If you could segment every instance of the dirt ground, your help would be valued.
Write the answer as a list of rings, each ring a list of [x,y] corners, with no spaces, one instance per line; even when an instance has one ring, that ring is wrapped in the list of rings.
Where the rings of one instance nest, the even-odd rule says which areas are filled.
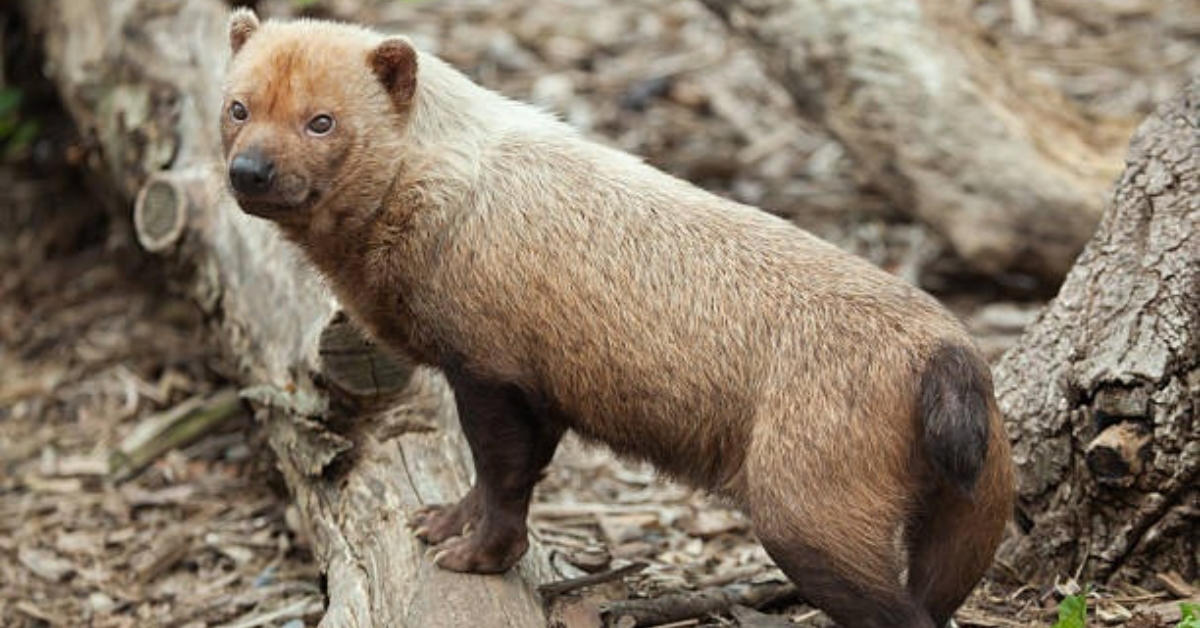
[[[45,117],[41,138],[0,165],[0,627],[85,626],[287,627],[315,625],[320,616],[323,585],[289,510],[287,496],[248,414],[234,411],[214,428],[117,479],[109,467],[142,426],[176,407],[231,388],[226,363],[197,310],[172,292],[165,275],[130,237],[125,208],[98,207],[88,182],[74,165],[80,142],[54,116],[26,107],[27,115]],[[260,13],[292,16],[301,11],[370,23],[408,34],[493,88],[556,111],[591,135],[716,191],[772,209],[936,293],[964,317],[991,358],[998,356],[1033,318],[1052,289],[1019,277],[979,278],[964,270],[936,236],[857,183],[853,164],[835,140],[792,113],[786,95],[765,78],[756,60],[695,2],[516,0],[435,2],[321,1],[263,0]],[[640,572],[587,591],[591,601],[650,596],[748,582],[783,581],[748,533],[745,518],[697,493],[660,481],[648,467],[615,460],[605,452],[570,441],[561,450],[539,490],[532,516],[534,534],[555,551],[555,563],[565,575],[641,563]],[[1140,117],[1200,69],[1200,7],[1174,0],[980,0],[973,3],[976,22],[996,44],[1099,116]],[[999,565],[957,618],[963,626],[1038,626],[1052,623],[1058,600],[1077,585],[1067,573],[1056,583],[1012,583]],[[1169,626],[1149,613],[1171,602],[1168,594],[1115,587],[1093,595],[1098,625]],[[824,619],[800,605],[771,609],[780,625],[747,609],[676,626],[823,625]],[[7,70],[21,34],[3,19]],[[34,92],[27,78],[10,74],[6,79]]]

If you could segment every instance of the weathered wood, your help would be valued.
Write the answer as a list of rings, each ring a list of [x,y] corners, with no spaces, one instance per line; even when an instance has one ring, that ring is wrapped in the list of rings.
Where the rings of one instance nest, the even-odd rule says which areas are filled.
[[[998,365],[998,397],[1009,421],[1018,476],[1020,534],[1001,548],[1000,558],[1028,577],[1073,573],[1082,565],[1084,577],[1095,580],[1123,579],[1152,584],[1155,573],[1177,571],[1189,580],[1197,578],[1200,513],[1200,423],[1196,418],[1200,389],[1200,78],[1149,118],[1136,133],[1110,209],[1053,303]]]
[[[373,340],[367,337],[344,315],[339,315],[329,322],[323,330],[319,342],[319,352],[323,369],[323,382],[343,399],[349,403],[352,409],[363,410],[382,407],[394,401],[397,395],[402,392],[413,373],[413,366],[389,354]]]
[[[1099,220],[1105,197],[1120,166],[1119,156],[1129,129],[1124,125],[1087,118],[1060,95],[1034,84],[977,33],[960,2],[941,0],[703,0],[706,4],[759,51],[768,71],[787,89],[801,112],[828,127],[853,156],[869,184],[887,193],[895,204],[936,228],[962,257],[984,272],[1018,271],[1041,277],[1053,285],[1065,275]]]
[[[1094,439],[1088,445],[1085,453],[1089,470],[1098,482],[1113,484],[1127,485],[1142,472],[1144,456],[1149,452],[1147,446],[1150,441],[1150,432],[1143,426],[1131,421],[1123,421],[1106,428]]]
[[[242,407],[235,390],[224,389],[211,394],[195,396],[164,412],[142,419],[134,430],[120,442],[109,458],[109,474],[116,482],[124,481],[134,476],[168,451],[184,446],[208,433],[219,424],[238,414]]]
[[[406,526],[406,513],[422,504],[454,500],[467,490],[470,459],[458,428],[448,388],[438,375],[391,362],[337,318],[338,305],[292,247],[268,224],[242,214],[225,192],[216,122],[227,50],[227,8],[216,0],[79,2],[63,0],[25,0],[20,6],[27,21],[43,38],[48,71],[91,150],[86,161],[123,208],[136,202],[135,224],[140,242],[169,259],[177,282],[208,315],[245,385],[240,397],[253,403],[312,540],[314,553],[327,577],[328,605],[323,627],[527,627],[545,624],[541,602],[532,585],[552,579],[548,562],[536,543],[517,569],[503,577],[462,575],[435,568]],[[364,413],[393,401],[387,412]]]

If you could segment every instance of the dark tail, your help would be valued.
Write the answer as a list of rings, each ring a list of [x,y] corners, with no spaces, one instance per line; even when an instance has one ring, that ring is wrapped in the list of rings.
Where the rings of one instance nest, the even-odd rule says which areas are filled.
[[[966,496],[972,495],[985,464],[989,437],[989,401],[992,396],[992,385],[989,367],[971,347],[953,344],[943,344],[932,353],[921,377],[919,414],[924,420],[924,445],[933,465],[945,481],[958,489]]]

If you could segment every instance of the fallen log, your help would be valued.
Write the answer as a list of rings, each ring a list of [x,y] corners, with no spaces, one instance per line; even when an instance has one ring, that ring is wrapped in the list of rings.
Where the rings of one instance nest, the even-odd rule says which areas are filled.
[[[768,71],[790,94],[800,113],[823,124],[848,149],[869,185],[883,191],[901,209],[936,228],[966,261],[987,274],[1015,271],[1040,277],[1047,285],[1057,285],[1092,234],[1121,163],[1120,156],[1130,129],[1123,123],[1090,119],[1060,94],[1036,84],[992,47],[971,23],[960,2],[928,0],[702,0],[759,53]]]
[[[42,40],[46,70],[86,143],[86,162],[116,208],[136,207],[132,218],[139,242],[170,265],[173,279],[207,315],[244,385],[239,396],[253,403],[299,511],[327,583],[328,605],[321,626],[331,628],[458,626],[512,628],[545,625],[544,612],[534,584],[554,579],[537,541],[517,569],[504,576],[462,575],[436,568],[406,526],[406,513],[422,505],[458,499],[468,487],[469,457],[455,418],[450,392],[439,375],[398,363],[381,353],[338,314],[338,304],[271,226],[242,214],[224,190],[216,123],[221,81],[227,57],[227,7],[216,0],[82,2],[27,0],[18,5],[26,21]]]

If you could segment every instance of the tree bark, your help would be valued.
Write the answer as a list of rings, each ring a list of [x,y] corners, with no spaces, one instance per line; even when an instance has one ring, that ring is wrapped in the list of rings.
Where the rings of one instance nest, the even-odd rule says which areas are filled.
[[[1021,272],[1057,286],[1096,227],[1129,129],[1122,125],[1089,119],[1059,95],[1032,83],[986,42],[957,3],[944,0],[702,0],[758,51],[769,73],[783,84],[802,114],[820,122],[845,145],[870,185],[883,190],[897,206],[937,229],[966,261],[985,273]]]
[[[1141,126],[1134,138],[1111,207],[1054,301],[997,367],[998,396],[1008,419],[1018,471],[1020,532],[1001,548],[1000,558],[1027,577],[1040,578],[1073,573],[1082,566],[1084,576],[1094,581],[1123,580],[1150,583],[1156,574],[1176,570],[1189,581],[1197,577],[1200,506],[1197,471],[1200,466],[1200,425],[1195,417],[1200,393],[1200,80],[1196,79]]]
[[[295,252],[268,224],[244,215],[225,192],[216,123],[227,51],[227,8],[216,0],[80,2],[64,0],[25,0],[20,7],[30,26],[43,37],[47,69],[89,148],[86,163],[105,182],[116,207],[135,205],[134,222],[139,242],[170,261],[179,284],[211,318],[245,386],[240,395],[254,403],[327,579],[328,606],[322,627],[443,626],[525,628],[546,623],[534,584],[551,579],[548,562],[536,542],[518,568],[503,577],[456,574],[436,568],[405,525],[406,512],[426,503],[456,500],[468,487],[469,454],[459,431],[449,390],[438,375],[391,361],[337,314],[338,305]]]

